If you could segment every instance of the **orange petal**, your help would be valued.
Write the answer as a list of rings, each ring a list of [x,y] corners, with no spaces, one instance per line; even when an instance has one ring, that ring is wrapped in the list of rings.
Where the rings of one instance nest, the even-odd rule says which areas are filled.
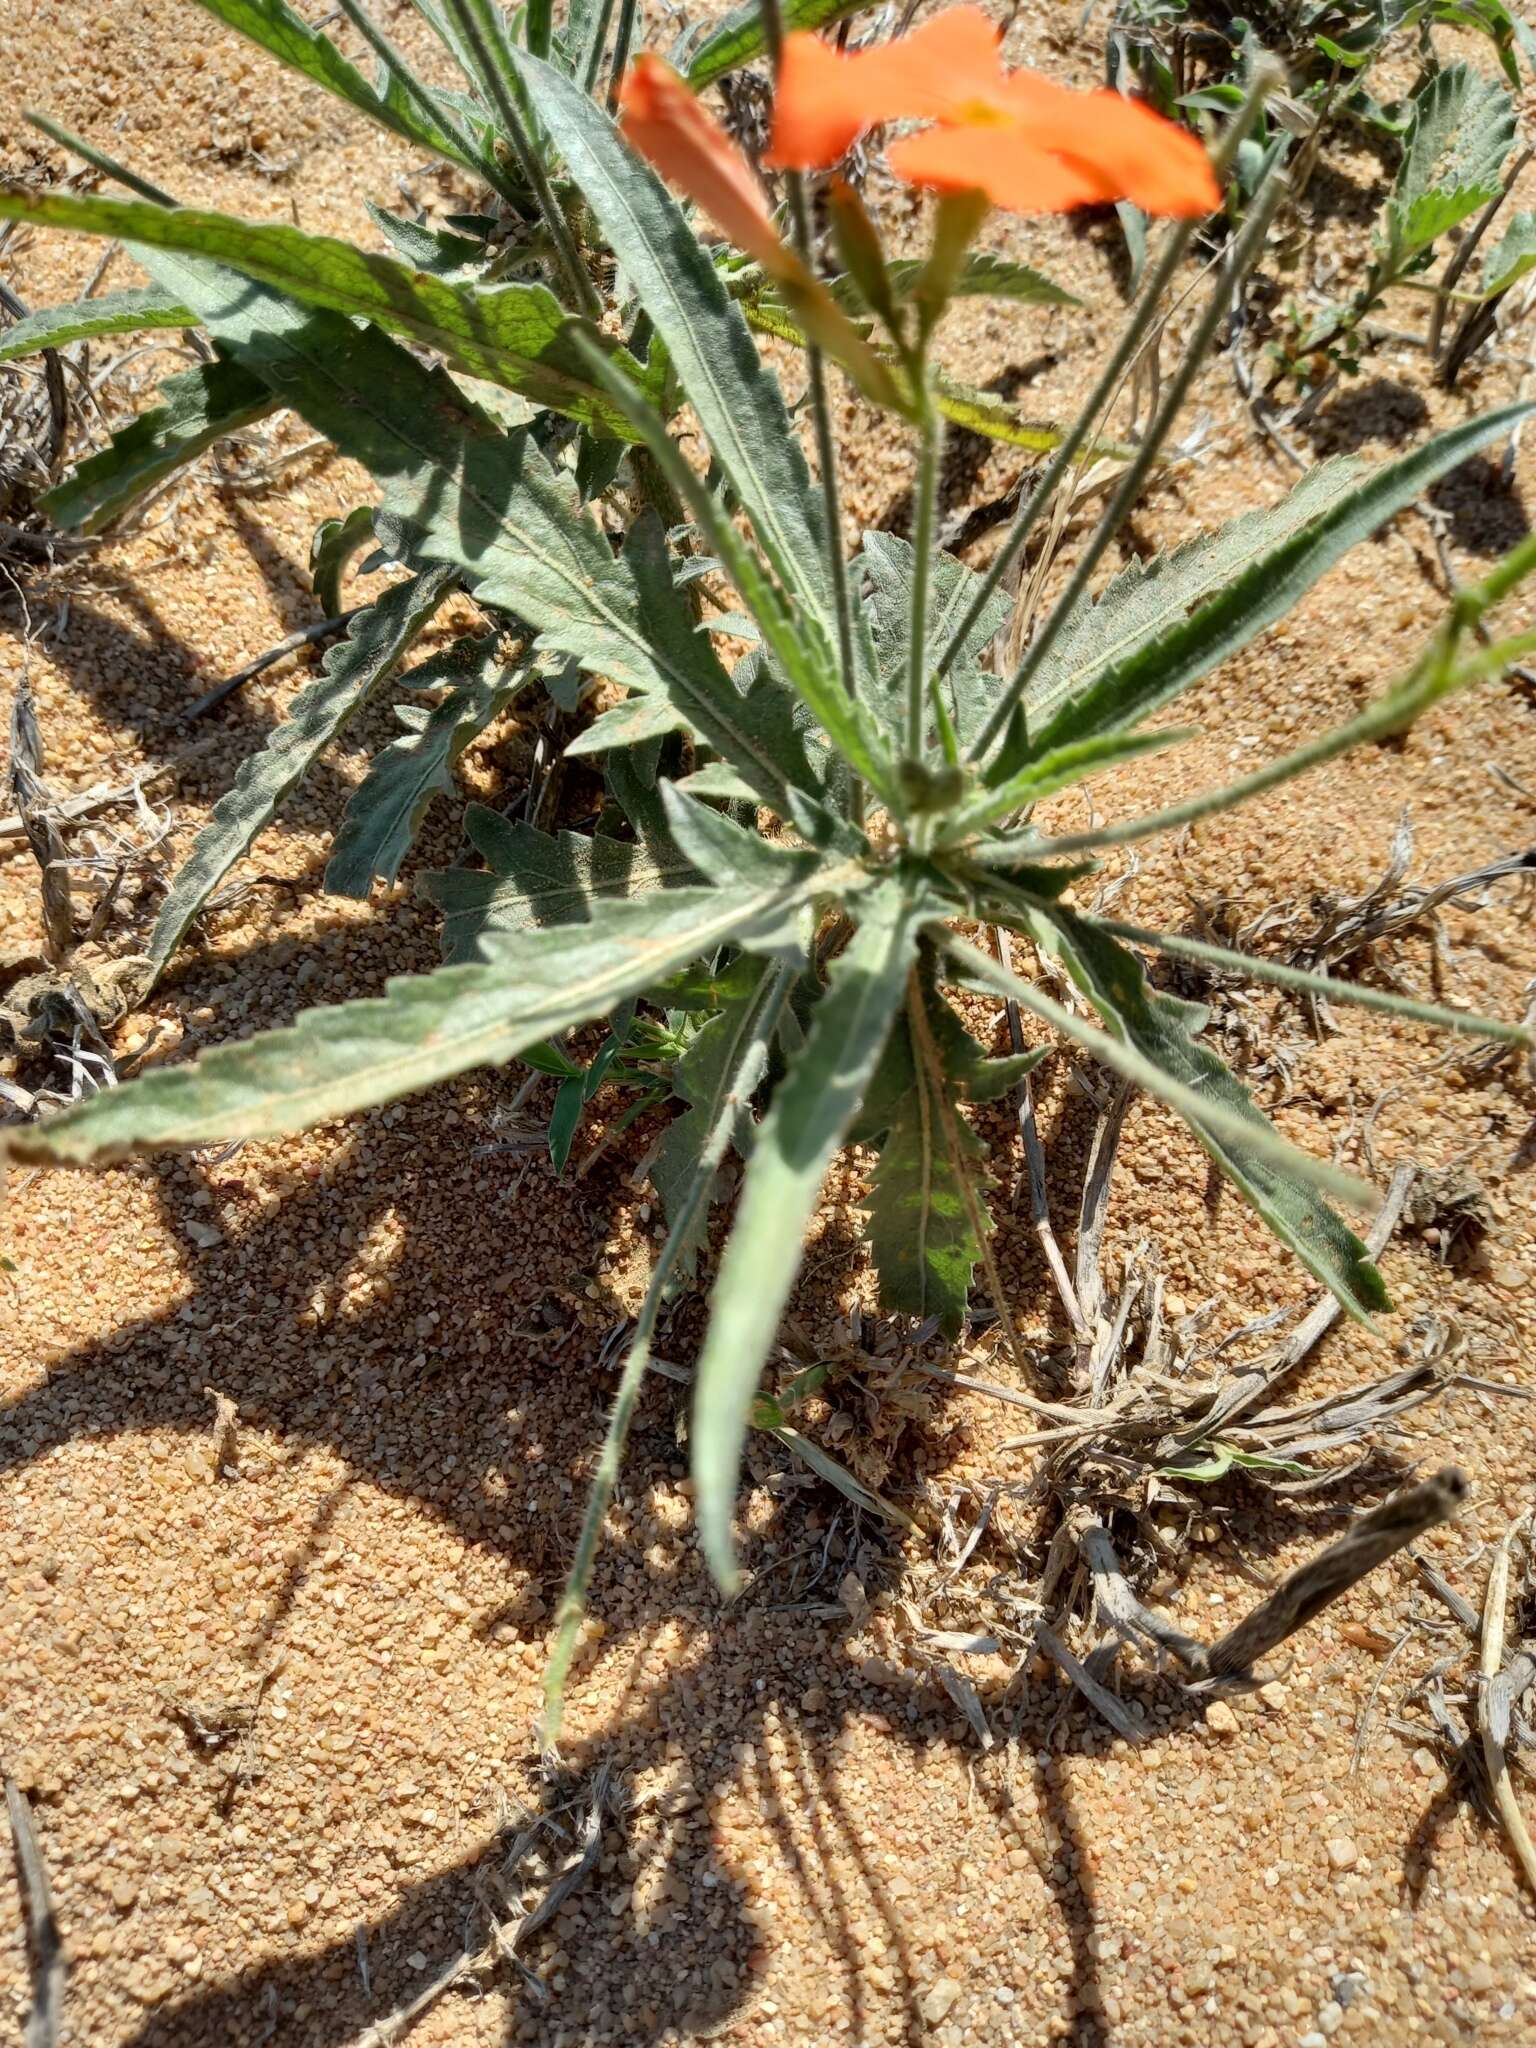
[[[762,190],[743,154],[669,66],[648,52],[637,57],[620,90],[621,130],[626,140],[672,184],[700,206],[723,235],[773,273],[799,267],[774,226]]]
[[[1037,147],[1022,127],[1007,129],[972,127],[935,127],[892,144],[886,152],[891,172],[914,185],[943,192],[977,189],[1003,210],[1027,214],[1060,212],[1114,198],[1117,194],[1092,166]]]
[[[1222,198],[1206,152],[1197,138],[1141,103],[1105,89],[1085,94],[1070,91],[1036,75],[1022,71],[1009,75],[1007,97],[1030,141],[1092,169],[1112,190],[1109,197],[1130,199],[1150,214],[1198,216],[1215,210]]]
[[[964,5],[946,10],[910,33],[881,46],[843,56],[812,34],[801,32],[786,37],[777,78],[773,128],[764,164],[774,168],[818,169],[837,161],[864,130],[891,120],[909,118],[960,122],[976,117],[1005,118],[1007,78],[999,54],[999,31],[978,6]]]

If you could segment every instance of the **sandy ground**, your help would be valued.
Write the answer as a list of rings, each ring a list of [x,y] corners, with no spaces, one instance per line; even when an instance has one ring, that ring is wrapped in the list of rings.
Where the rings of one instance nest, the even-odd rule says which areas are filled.
[[[1219,1732],[1167,1678],[1134,1682],[1151,1739],[1128,1747],[1037,1665],[964,1657],[998,1741],[982,1751],[912,1626],[976,1627],[992,1577],[1038,1557],[1038,1530],[1005,1489],[973,1563],[941,1592],[927,1538],[900,1549],[779,1460],[757,1454],[742,1510],[752,1588],[723,1613],[693,1547],[676,1389],[647,1396],[599,1576],[557,1781],[541,1775],[533,1735],[548,1628],[612,1383],[601,1340],[638,1301],[654,1220],[631,1174],[643,1131],[578,1178],[494,1145],[518,1076],[493,1074],[289,1143],[88,1175],[12,1175],[0,1379],[0,1756],[30,1797],[70,1959],[64,2041],[100,2048],[356,2042],[479,1936],[481,1903],[540,1895],[607,1772],[599,1861],[521,1958],[442,1998],[411,2043],[1085,2043],[1520,2042],[1536,2035],[1536,1939],[1511,1857],[1389,1710],[1443,1646],[1413,1632],[1353,1753],[1387,1644],[1432,1607],[1405,1563],[1384,1569],[1300,1638],[1285,1678]],[[315,523],[365,496],[357,474],[307,458],[264,489],[204,466],[153,527],[28,584],[29,649],[6,611],[5,692],[30,675],[58,792],[181,760],[160,796],[176,853],[296,688],[297,663],[272,669],[190,737],[177,713],[208,684],[315,614],[303,566]],[[20,0],[0,27],[0,163],[32,158],[18,106],[39,104],[190,200],[370,236],[363,197],[439,191],[395,148],[177,0]],[[1325,1342],[1301,1378],[1312,1394],[1385,1370],[1440,1318],[1479,1375],[1536,1390],[1534,1094],[1513,1063],[1469,1074],[1428,1034],[1354,1011],[1319,1041],[1294,1007],[1265,997],[1224,1017],[1229,1047],[1279,1046],[1289,1066],[1254,1080],[1292,1136],[1356,1164],[1369,1108],[1377,1163],[1461,1164],[1485,1185],[1492,1230],[1469,1267],[1446,1265],[1424,1230],[1401,1234],[1384,1261],[1396,1313]],[[1371,882],[1407,809],[1418,882],[1446,878],[1536,840],[1536,711],[1517,685],[1497,685],[1284,795],[1149,854],[1119,900],[1144,921],[1224,898],[1241,914]],[[366,757],[391,731],[384,705],[289,805],[151,1006],[119,1027],[116,1050],[185,1055],[434,961],[437,937],[410,879],[459,847],[458,806],[440,807],[401,886],[368,909],[319,895],[326,841]],[[1223,778],[1356,708],[1403,666],[1440,612],[1440,570],[1424,521],[1408,515],[1183,706],[1205,737],[1095,788],[1110,815]],[[903,1336],[875,1321],[851,1159],[818,1220],[790,1335],[841,1368],[822,1438],[906,1503],[969,1529],[990,1492],[1028,1481],[1015,1413],[915,1374]],[[1456,1458],[1475,1483],[1470,1507],[1424,1549],[1477,1602],[1490,1539],[1533,1503],[1531,1409],[1462,1392],[1418,1413],[1390,1455],[1340,1489],[1289,1503],[1228,1483],[1157,1596],[1208,1634],[1402,1472]],[[1106,1262],[1156,1244],[1177,1307],[1214,1301],[1217,1330],[1308,1298],[1308,1288],[1165,1115],[1139,1106],[1117,1171]],[[997,233],[1085,294],[1082,312],[975,311],[954,330],[955,365],[1058,414],[1081,386],[1115,303],[1110,232],[1058,223]],[[1529,329],[1444,395],[1401,348],[1323,406],[1306,453],[1387,452],[1528,382]],[[1282,491],[1288,472],[1255,441],[1218,363],[1200,394],[1203,447],[1160,479],[1130,537],[1143,552]],[[1512,1016],[1536,967],[1527,896],[1508,883],[1393,956],[1408,984]],[[1512,489],[1474,462],[1436,492],[1456,570],[1474,575],[1525,529],[1536,465],[1528,436]],[[1000,1263],[1043,1368],[1062,1336],[998,1112]],[[898,437],[848,408],[850,520],[900,520],[908,470]],[[1059,1216],[1071,1215],[1090,1115],[1054,1057],[1041,1096]],[[34,305],[79,289],[99,252],[44,237],[16,244],[15,287]],[[29,2000],[22,1908],[9,1861],[0,1872],[0,2033],[17,2036]],[[508,720],[465,763],[465,790],[508,801],[527,766],[529,736]],[[37,872],[11,841],[0,875],[0,934],[13,949],[38,940]],[[1320,189],[1318,248],[1369,213],[1371,164],[1331,163]],[[1051,39],[1037,13],[1016,40],[1061,75],[1092,79],[1092,47]],[[1013,458],[959,447],[954,491],[998,488]],[[107,950],[140,944],[155,890],[128,889]],[[685,1303],[668,1342],[687,1357],[699,1312]],[[146,384],[177,365],[161,350],[130,367]],[[546,1813],[538,1845],[514,1863],[524,1822]],[[984,1340],[970,1369],[1010,1377]]]

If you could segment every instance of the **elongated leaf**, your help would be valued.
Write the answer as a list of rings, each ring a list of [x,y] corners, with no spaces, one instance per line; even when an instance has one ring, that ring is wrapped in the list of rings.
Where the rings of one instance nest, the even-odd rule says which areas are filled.
[[[593,380],[572,333],[579,324],[543,284],[509,283],[481,287],[452,283],[331,236],[311,234],[285,222],[253,222],[202,209],[161,207],[137,200],[26,190],[0,191],[0,216],[124,239],[131,244],[209,259],[300,300],[376,324],[441,353],[459,367],[619,439],[635,438],[626,415]],[[610,359],[643,384],[645,372],[624,351],[614,350]]]
[[[681,890],[635,902],[606,904],[587,926],[536,932],[493,942],[493,958],[392,981],[383,996],[307,1011],[294,1026],[215,1048],[189,1066],[157,1069],[46,1121],[6,1133],[10,1155],[41,1162],[82,1163],[129,1150],[277,1137],[399,1097],[479,1067],[500,1064],[531,1046],[606,1012],[653,982],[730,939],[751,946],[760,920],[779,929],[799,898],[841,886],[837,869],[806,883],[734,898],[715,890]]]
[[[672,1071],[673,1090],[687,1106],[668,1126],[651,1169],[651,1179],[671,1225],[686,1213],[706,1149],[724,1118],[729,1144],[744,1158],[749,1156],[755,1132],[750,1096],[763,1075],[761,1067],[748,1078],[740,1073],[741,1044],[761,1005],[763,979],[776,971],[772,963],[745,958],[733,963],[721,980],[723,999],[720,1010],[702,1024]],[[707,1239],[717,1169],[708,1196],[695,1206],[677,1253],[680,1263],[691,1273]]]
[[[454,664],[426,664],[452,684],[441,702],[377,755],[348,803],[325,873],[325,887],[330,894],[366,898],[376,877],[393,882],[435,797],[453,795],[453,769],[466,746],[537,677],[532,663],[510,664],[482,642],[471,642]],[[409,679],[414,688],[426,687],[419,669]]]
[[[42,500],[43,507],[59,526],[74,531],[97,533],[119,518],[135,501],[202,454],[217,441],[274,413],[278,405],[265,383],[231,361],[217,360],[167,378],[159,387],[162,401],[115,434],[106,448],[82,462]]]
[[[786,815],[786,790],[819,791],[822,785],[795,724],[792,697],[759,666],[745,689],[737,689],[673,583],[663,530],[655,514],[647,512],[632,526],[623,557],[638,604],[640,623],[653,664],[650,678],[636,683],[634,664],[624,679],[633,683],[635,698],[598,718],[566,746],[568,755],[593,753],[679,729],[692,731],[735,768],[761,799]]]
[[[489,252],[486,242],[396,215],[370,201],[366,203],[369,214],[398,253],[416,270],[440,277],[461,279],[482,269],[486,264]]]
[[[820,497],[814,490],[798,437],[791,429],[779,384],[762,362],[743,317],[676,202],[643,160],[624,143],[608,115],[559,72],[522,52],[513,55],[541,117],[671,358],[716,459],[783,586],[815,618],[827,646],[837,645]]]
[[[1080,1044],[1111,1070],[1175,1110],[1205,1136],[1212,1133],[1262,1159],[1304,1184],[1332,1192],[1363,1208],[1376,1199],[1373,1189],[1359,1179],[1303,1152],[1286,1140],[1248,1103],[1234,1107],[1219,1090],[1211,1092],[1190,1084],[1145,1052],[1133,1040],[1097,1028],[1046,994],[1041,986],[1002,968],[991,955],[958,939],[941,924],[933,924],[927,935],[954,959],[968,980],[1011,998],[1069,1040]],[[1040,915],[1033,905],[1017,905],[1017,922],[1035,931],[1037,943],[1051,943],[1050,927],[1030,923]]]
[[[673,842],[648,835],[643,843],[565,833],[550,835],[523,823],[513,824],[478,804],[466,813],[465,826],[472,843],[488,865],[481,871],[459,868],[423,875],[417,885],[420,893],[444,912],[442,941],[445,958],[452,963],[482,956],[481,941],[538,927],[589,922],[605,900],[621,900],[698,881],[697,872]]]
[[[45,348],[61,348],[73,342],[121,333],[196,327],[198,323],[191,311],[163,293],[149,289],[121,291],[40,310],[0,331],[0,363],[6,363]]]
[[[976,831],[992,821],[1044,801],[1049,796],[1138,757],[1185,741],[1194,735],[1191,728],[1142,733],[1109,733],[1070,743],[1040,753],[1028,766],[992,789],[983,792],[955,813],[945,827],[945,836],[953,841]]]
[[[476,157],[460,143],[446,117],[434,124],[404,92],[396,78],[386,75],[379,90],[317,29],[309,27],[283,0],[196,0],[207,12],[384,128],[472,171],[479,169]]]
[[[218,801],[167,894],[159,912],[150,945],[151,970],[157,978],[189,926],[217,886],[368,695],[390,675],[441,604],[455,578],[451,569],[437,568],[395,586],[352,623],[347,639],[327,652],[318,675],[296,695],[287,717],[261,750],[243,761],[232,788]]]
[[[1515,107],[1506,89],[1463,63],[1436,72],[1415,95],[1413,118],[1403,160],[1383,215],[1390,266],[1400,272],[1416,255],[1493,198],[1499,189],[1499,172],[1515,135]]]
[[[1173,1078],[1268,1133],[1273,1130],[1241,1084],[1215,1053],[1192,1036],[1206,1014],[1197,1006],[1150,990],[1139,959],[1102,929],[1060,905],[1053,905],[1031,923],[1038,941],[1055,951],[1109,1028]],[[1390,1307],[1383,1282],[1364,1244],[1306,1182],[1287,1175],[1275,1161],[1196,1116],[1191,1125],[1219,1167],[1277,1235],[1355,1318],[1368,1323],[1370,1311]]]
[[[1350,549],[1473,453],[1510,431],[1534,407],[1522,403],[1447,430],[1396,461],[1363,472],[1330,464],[1311,473],[1295,491],[1309,515],[1299,526],[1285,508],[1246,516],[1222,534],[1193,543],[1136,583],[1118,579],[1121,596],[1101,603],[1058,655],[1059,667],[1042,670],[1042,709],[1059,706],[1036,727],[1033,750],[1037,755],[1079,738],[1124,727],[1151,715],[1284,614]],[[1219,580],[1226,587],[1183,617],[1191,596]],[[1079,681],[1097,661],[1091,681]]]
[[[952,1119],[962,1159],[957,1167],[946,1133],[946,1107],[915,1044],[912,1011],[917,986],[950,1105],[962,1097],[987,1101],[1016,1083],[1043,1057],[1047,1047],[1013,1058],[989,1060],[934,985],[931,949],[924,947],[922,964],[910,983],[906,1007],[893,1026],[852,1135],[862,1141],[881,1139],[869,1200],[870,1238],[884,1309],[918,1318],[937,1316],[944,1334],[955,1337],[964,1321],[975,1267],[982,1253],[959,1172],[970,1173],[975,1206],[985,1228],[990,1215],[983,1191],[982,1147],[963,1119]]]
[[[757,0],[745,0],[706,38],[689,65],[687,74],[690,85],[697,92],[727,73],[755,61],[766,49],[766,36]],[[879,0],[783,0],[784,32],[818,30],[873,7]]]
[[[828,1166],[859,1105],[901,1003],[923,908],[897,883],[884,883],[863,900],[857,932],[832,969],[827,989],[816,1007],[805,1046],[778,1088],[752,1148],[738,1213],[712,1296],[710,1325],[696,1374],[691,1446],[701,1541],[717,1581],[728,1591],[737,1578],[730,1524],[740,1455],[757,1383],[803,1255],[803,1237]]]

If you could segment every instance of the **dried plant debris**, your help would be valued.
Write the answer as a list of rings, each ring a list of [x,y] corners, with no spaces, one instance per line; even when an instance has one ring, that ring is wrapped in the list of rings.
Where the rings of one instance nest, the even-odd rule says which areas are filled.
[[[476,1884],[478,1912],[465,1934],[463,1949],[447,1959],[407,2001],[358,2036],[350,2048],[384,2048],[403,2039],[420,2018],[450,1991],[460,1987],[477,1992],[499,1966],[509,1966],[526,1992],[539,2004],[547,1998],[546,1987],[525,1958],[531,1943],[592,1874],[602,1853],[605,1828],[624,1814],[624,1797],[608,1766],[600,1766],[587,1781],[575,1781],[551,1766],[542,1811],[511,1816],[503,1831],[506,1849]],[[360,1967],[366,1968],[364,1949],[360,1949]]]
[[[1421,1580],[1440,1608],[1413,1617],[1398,1646],[1416,1638],[1433,1659],[1406,1687],[1390,1725],[1401,1738],[1443,1758],[1450,1777],[1504,1833],[1526,1884],[1536,1897],[1536,1849],[1509,1768],[1511,1758],[1536,1749],[1536,1554],[1529,1511],[1514,1520],[1491,1550],[1482,1607],[1476,1607],[1443,1575],[1416,1555],[1412,1558]],[[1475,1566],[1475,1555],[1457,1575]]]
[[[1246,919],[1235,900],[1197,903],[1198,937],[1277,960],[1289,967],[1350,978],[1370,972],[1399,993],[1416,994],[1391,946],[1412,934],[1428,934],[1433,948],[1436,984],[1448,988],[1454,980],[1454,961],[1441,914],[1446,908],[1473,912],[1487,902],[1489,889],[1507,880],[1528,891],[1536,880],[1536,847],[1504,855],[1466,873],[1427,887],[1408,882],[1413,860],[1414,835],[1411,818],[1405,811],[1392,840],[1387,865],[1377,881],[1357,897],[1320,891],[1307,898],[1273,905]],[[1325,998],[1304,991],[1301,997],[1317,1030],[1338,1028]],[[1201,978],[1214,984],[1232,979],[1206,971]]]
[[[52,2048],[59,2038],[67,1969],[64,1945],[53,1907],[50,1885],[36,1837],[26,1794],[8,1777],[4,1787],[14,1852],[27,1919],[32,1965],[31,2007],[24,2036],[25,2048]]]

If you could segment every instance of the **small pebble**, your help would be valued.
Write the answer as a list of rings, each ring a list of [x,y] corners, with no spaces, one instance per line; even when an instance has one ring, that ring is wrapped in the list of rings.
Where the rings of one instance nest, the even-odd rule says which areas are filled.
[[[1358,1862],[1359,1852],[1356,1844],[1350,1837],[1336,1836],[1328,1840],[1325,1846],[1328,1859],[1333,1871],[1344,1872],[1353,1869]]]
[[[1228,1702],[1219,1699],[1212,1702],[1206,1713],[1206,1725],[1215,1734],[1225,1738],[1237,1735],[1240,1731],[1240,1724],[1232,1707]]]
[[[921,2000],[921,2015],[930,2024],[938,2024],[946,2017],[959,1997],[962,1986],[955,1980],[948,1977],[941,1977],[930,1987]]]

